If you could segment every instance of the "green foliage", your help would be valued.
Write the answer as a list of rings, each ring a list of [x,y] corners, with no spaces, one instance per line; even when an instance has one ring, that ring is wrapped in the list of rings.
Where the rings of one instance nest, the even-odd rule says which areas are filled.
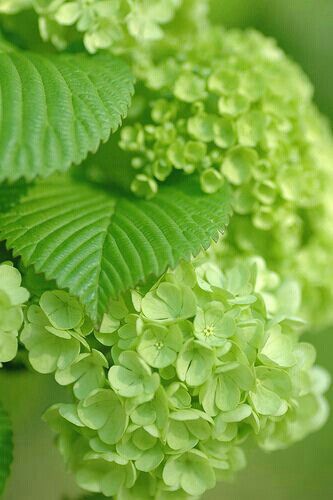
[[[18,205],[1,217],[1,238],[7,240],[8,247],[14,249],[16,255],[21,255],[25,265],[34,265],[37,272],[43,272],[48,279],[55,279],[59,287],[68,289],[74,295],[78,296],[94,320],[106,310],[110,297],[114,297],[144,281],[151,275],[158,277],[170,266],[174,267],[182,258],[188,259],[210,245],[211,239],[216,239],[227,223],[230,214],[227,194],[222,192],[210,197],[201,193],[194,183],[179,184],[163,188],[157,197],[150,201],[139,200],[113,192],[105,192],[67,178],[57,178],[39,183],[28,192]]]
[[[11,361],[16,356],[18,345],[18,334],[23,322],[23,304],[29,299],[29,293],[25,288],[21,287],[21,276],[19,271],[9,262],[0,264],[0,368],[2,363]]]
[[[22,177],[30,181],[37,176],[46,176],[56,171],[65,171],[73,164],[80,164],[88,153],[96,151],[101,141],[105,142],[118,127],[127,113],[133,88],[133,81],[128,68],[122,61],[106,54],[91,58],[85,55],[43,55],[0,47],[0,88],[2,100],[6,104],[3,108],[0,127],[0,181],[7,179],[14,181]]]
[[[300,338],[305,326],[298,314],[301,308],[312,321],[320,314],[322,322],[331,319],[333,291],[332,172],[333,144],[330,131],[312,103],[313,89],[304,74],[272,41],[255,32],[225,31],[209,24],[207,0],[51,0],[0,0],[1,28],[7,39],[0,38],[0,213],[0,237],[17,260],[18,270],[6,262],[0,265],[0,364],[14,359],[20,338],[33,368],[41,374],[53,374],[58,384],[72,388],[72,402],[53,406],[44,416],[56,432],[59,449],[83,490],[120,500],[194,500],[245,466],[244,443],[250,437],[266,450],[282,449],[323,426],[329,411],[323,395],[330,384],[327,373],[315,365],[316,351]],[[0,407],[0,446],[6,451],[0,470],[0,491],[9,468],[11,433]],[[41,38],[65,53],[58,54],[29,27],[21,26],[25,8],[38,24]],[[136,95],[129,110],[134,80],[126,64],[111,53],[125,56],[137,81]],[[81,163],[90,154],[85,163],[69,174],[50,175]],[[109,140],[128,112],[127,124]],[[228,232],[224,232],[233,208],[234,214]],[[208,252],[189,263],[203,249]],[[208,250],[222,232],[225,236]],[[95,56],[77,53],[84,48],[89,52]],[[96,155],[100,142],[108,142]]]
[[[12,206],[16,204],[22,195],[25,194],[28,188],[28,185],[22,182],[18,182],[10,185],[6,183],[0,184],[0,213],[9,210]]]
[[[10,471],[10,467],[13,457],[13,451],[12,432],[10,420],[1,403],[0,404],[0,448],[1,452],[0,457],[0,496],[3,493],[5,485],[6,480],[9,475]]]
[[[205,255],[191,264],[183,263],[173,271],[169,271],[144,294],[138,289],[119,301],[111,303],[109,311],[104,317],[100,331],[94,331],[99,350],[108,353],[109,365],[101,354],[93,368],[83,369],[82,364],[87,362],[87,357],[78,358],[67,370],[57,372],[56,379],[64,384],[74,383],[74,403],[59,404],[49,409],[45,417],[58,434],[59,447],[82,489],[118,499],[137,498],[196,498],[215,485],[217,479],[225,479],[245,466],[243,442],[251,435],[263,449],[271,450],[283,448],[317,429],[326,421],[328,414],[327,404],[323,396],[329,385],[329,376],[324,370],[314,365],[316,354],[312,345],[299,341],[304,324],[297,316],[299,305],[297,285],[293,281],[282,282],[276,274],[270,272],[261,259],[235,259],[233,266],[220,267]],[[99,370],[95,387],[90,383],[91,369]],[[141,489],[142,483],[147,486],[143,494]],[[103,368],[108,368],[107,378]]]

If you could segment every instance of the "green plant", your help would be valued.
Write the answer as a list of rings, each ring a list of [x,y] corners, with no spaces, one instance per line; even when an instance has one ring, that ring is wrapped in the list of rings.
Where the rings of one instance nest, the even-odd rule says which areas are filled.
[[[256,32],[227,31],[211,24],[206,0],[125,0],[29,1],[0,0],[0,92],[2,107],[0,118],[0,235],[8,250],[0,262],[0,363],[8,363],[23,349],[32,368],[42,374],[54,374],[55,381],[69,390],[73,402],[54,404],[43,417],[55,431],[62,457],[84,490],[120,500],[154,498],[159,500],[196,498],[245,466],[244,443],[251,438],[264,450],[282,449],[323,426],[329,412],[323,395],[329,386],[329,375],[315,364],[316,352],[300,339],[308,324],[313,329],[332,321],[332,254],[331,203],[333,143],[329,128],[312,103],[312,87],[305,75],[271,40]],[[0,469],[0,490],[12,459],[8,418],[0,417],[0,444],[4,443],[5,457]],[[27,27],[23,16],[30,16],[32,23]]]

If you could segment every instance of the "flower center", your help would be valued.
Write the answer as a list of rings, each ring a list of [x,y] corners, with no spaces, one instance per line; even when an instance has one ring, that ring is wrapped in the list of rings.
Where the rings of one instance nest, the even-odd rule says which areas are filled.
[[[214,335],[214,327],[212,326],[206,326],[203,331],[203,332],[206,337],[210,337],[210,336]]]
[[[161,350],[164,346],[164,343],[162,341],[157,341],[155,344],[155,348],[156,346],[157,350]]]

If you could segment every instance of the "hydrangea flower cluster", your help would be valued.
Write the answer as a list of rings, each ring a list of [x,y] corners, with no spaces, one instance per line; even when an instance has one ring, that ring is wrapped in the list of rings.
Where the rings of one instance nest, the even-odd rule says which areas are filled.
[[[25,288],[21,287],[21,276],[19,271],[9,262],[0,263],[0,368],[2,363],[11,361],[16,355],[18,347],[18,334],[23,322],[23,307],[29,298],[29,293]]]
[[[204,0],[114,0],[110,2],[102,0],[28,0],[24,1],[0,0],[0,11],[9,13],[32,4],[38,15],[42,37],[62,49],[82,39],[89,53],[104,49],[122,53],[129,58],[138,81],[134,103],[126,126],[122,128],[118,144],[126,165],[132,165],[133,178],[130,189],[139,196],[149,198],[156,194],[161,183],[174,174],[197,174],[205,193],[215,193],[226,182],[232,187],[234,215],[225,247],[231,254],[262,255],[274,269],[287,275],[292,271],[302,285],[304,298],[303,315],[319,328],[332,322],[333,276],[330,264],[323,274],[321,262],[332,263],[331,239],[326,236],[326,227],[331,226],[333,177],[332,171],[333,143],[329,128],[312,103],[313,89],[303,72],[278,49],[275,42],[255,32],[224,31],[211,25],[208,19],[208,2]],[[117,153],[114,145],[111,158]]]
[[[93,330],[92,322],[84,314],[84,310],[78,300],[64,291],[45,291],[40,298],[39,305],[34,304],[29,306],[25,323],[20,339],[28,350],[30,363],[37,372],[45,374],[67,369],[77,362],[82,365],[81,361],[85,359],[84,368],[88,361],[84,355],[80,357],[81,345],[89,352],[90,348],[86,338]],[[93,353],[91,358],[95,360]]]
[[[60,49],[65,48],[67,44],[73,40],[82,38],[86,49],[92,53],[100,49],[107,49],[126,44],[133,37],[138,43],[161,39],[164,35],[163,26],[172,20],[177,9],[181,4],[183,0],[51,0],[34,0],[33,5],[39,15],[40,32],[44,40],[49,40]]]
[[[215,30],[211,29],[190,39],[188,35],[175,46],[171,37],[164,40],[165,58],[152,48],[143,55],[136,51],[133,59],[138,78],[144,83],[135,96],[144,100],[141,114],[121,130],[119,146],[127,154],[135,173],[131,188],[139,196],[152,197],[156,194],[159,184],[175,173],[198,174],[203,191],[209,194],[218,191],[226,182],[232,187],[234,215],[226,240],[230,254],[261,255],[280,272],[298,269],[299,278],[306,289],[311,287],[303,265],[295,262],[293,257],[311,241],[311,250],[305,249],[304,259],[312,259],[313,249],[327,248],[327,259],[331,253],[331,243],[323,247],[320,242],[325,231],[317,224],[319,212],[332,211],[330,195],[333,179],[331,164],[333,156],[333,143],[329,128],[312,103],[313,90],[307,78],[296,64],[290,61],[272,40],[252,31],[244,32]],[[328,278],[324,291],[330,300],[333,296],[332,275]],[[321,307],[321,321],[327,312]],[[316,272],[316,280],[320,282],[322,275]],[[331,220],[330,215],[324,217],[327,222]],[[310,299],[308,311],[311,318]]]
[[[139,290],[111,305],[109,314],[105,315],[100,328],[91,335],[91,326],[85,327],[84,314],[77,301],[64,292],[47,292],[42,295],[39,306],[31,306],[22,339],[29,351],[30,361],[37,370],[44,373],[55,372],[56,381],[64,385],[73,385],[73,403],[54,405],[44,416],[58,434],[58,443],[69,467],[75,472],[78,483],[84,489],[118,499],[197,499],[218,480],[228,477],[246,465],[242,443],[252,435],[262,448],[269,450],[282,448],[322,426],[327,417],[327,404],[322,395],[327,389],[329,381],[326,372],[314,365],[315,351],[310,344],[298,341],[304,323],[297,316],[300,295],[295,282],[281,282],[278,276],[268,270],[261,258],[238,261],[222,271],[211,259],[204,258],[192,264],[182,264],[174,271],[168,271],[146,294]]]
[[[324,173],[330,168],[326,157],[329,140],[328,131],[312,105],[312,87],[300,69],[287,58],[274,42],[255,32],[213,31],[195,39],[195,45],[186,39],[177,48],[166,45],[167,55],[164,59],[147,50],[140,58],[137,53],[136,71],[145,84],[142,94],[149,92],[150,116],[140,116],[138,122],[121,130],[120,147],[131,153],[133,168],[138,170],[138,175],[144,175],[156,181],[164,181],[175,169],[187,173],[199,172],[203,190],[208,193],[216,192],[225,181],[234,187],[234,208],[236,213],[252,216],[254,226],[263,229],[271,229],[278,217],[274,215],[278,208],[295,203],[303,209],[317,204]],[[314,160],[318,170],[312,169]],[[283,84],[288,80],[288,90]]]

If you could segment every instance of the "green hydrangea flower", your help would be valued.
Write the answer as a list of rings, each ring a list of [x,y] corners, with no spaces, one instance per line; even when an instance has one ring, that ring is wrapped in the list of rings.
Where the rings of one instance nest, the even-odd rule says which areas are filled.
[[[161,170],[156,165],[171,172],[174,168],[189,173],[196,171],[200,174],[204,190],[218,190],[223,180],[229,181],[239,196],[239,189],[245,190],[253,196],[253,206],[242,206],[240,196],[235,207],[236,212],[255,216],[260,208],[269,208],[292,202],[308,208],[318,203],[318,193],[321,188],[322,176],[328,168],[327,155],[330,140],[328,131],[312,105],[312,87],[299,68],[290,61],[272,41],[255,32],[221,31],[212,28],[194,40],[185,33],[176,54],[171,35],[162,42],[168,55],[167,61],[160,61],[161,44],[149,46],[144,54],[135,52],[134,68],[145,86],[143,91],[146,96],[150,90],[151,119],[142,117],[132,128],[127,127],[121,131],[120,147],[132,154],[134,168],[144,169],[144,174],[158,181],[153,172]],[[321,174],[313,170],[311,158],[316,158]],[[303,149],[304,139],[308,147]],[[160,94],[169,96],[162,99]],[[257,224],[262,225],[258,216]]]
[[[181,264],[176,270],[167,272],[148,292],[133,291],[126,299],[111,303],[110,308],[94,338],[100,342],[100,349],[111,362],[107,378],[103,370],[109,366],[103,355],[96,350],[80,355],[66,368],[57,370],[56,379],[65,385],[73,383],[74,403],[53,407],[45,416],[59,435],[61,449],[80,486],[89,491],[120,499],[195,499],[214,486],[217,480],[226,479],[245,466],[243,443],[251,435],[263,449],[271,450],[285,447],[318,429],[327,419],[328,409],[323,395],[329,386],[329,377],[325,371],[315,366],[315,349],[310,345],[299,340],[305,324],[298,316],[300,304],[300,291],[295,281],[282,279],[268,269],[262,258],[241,258],[219,266],[206,254],[191,263]],[[68,318],[75,323],[78,309],[74,306],[72,315],[61,315],[56,321],[68,326]],[[54,317],[52,305],[57,298],[53,297],[44,307]],[[67,297],[67,304],[74,299]]]
[[[81,370],[86,371],[88,365],[101,362],[103,367],[105,360],[95,359],[85,360],[82,368],[83,359],[78,357],[82,347],[90,352],[90,347],[85,337],[92,332],[92,324],[85,318],[83,308],[77,300],[64,291],[47,291],[40,297],[40,305],[30,305],[27,314],[27,320],[21,334],[21,340],[29,352],[29,360],[34,369],[41,373],[51,373],[58,370],[57,375],[63,384],[70,383],[80,377]],[[85,377],[83,384],[77,383],[77,393],[84,391],[84,384],[95,383],[89,378],[97,375],[95,373]]]
[[[33,5],[39,15],[40,29],[42,35],[45,40],[50,40],[60,49],[64,48],[71,40],[73,36],[72,26],[76,28],[77,34],[75,38],[82,39],[87,51],[93,53],[101,49],[118,48],[130,44],[133,37],[139,43],[160,40],[164,35],[163,26],[171,22],[175,13],[181,4],[182,0],[56,0],[49,1],[43,0],[36,0]],[[10,2],[4,2],[5,6]]]
[[[81,353],[71,365],[64,369],[58,369],[55,374],[56,381],[61,385],[68,385],[73,384],[73,392],[78,399],[83,399],[86,397],[95,389],[103,387],[105,383],[105,369],[108,368],[108,362],[104,355],[99,351],[93,348],[92,351],[88,353]]]
[[[21,286],[21,274],[10,262],[0,263],[0,368],[2,363],[11,361],[16,355],[18,347],[18,335],[23,322],[23,306],[29,298],[29,292]]]
[[[133,67],[141,84],[135,98],[144,102],[120,133],[119,145],[133,169],[132,191],[139,196],[150,198],[156,193],[158,186],[174,173],[198,176],[202,190],[208,194],[216,192],[227,183],[232,190],[232,203],[235,214],[223,244],[224,257],[242,254],[262,255],[278,272],[293,275],[302,284],[305,299],[303,313],[316,327],[332,320],[331,309],[328,305],[333,298],[333,277],[331,272],[322,272],[322,262],[330,261],[332,253],[332,231],[329,227],[332,215],[331,193],[333,186],[332,164],[333,154],[333,142],[329,128],[312,103],[313,90],[311,84],[299,68],[285,56],[273,41],[255,32],[224,31],[210,27],[193,33],[179,33],[179,42],[175,46],[173,35],[167,36],[157,45],[149,45],[144,52],[133,50]],[[319,218],[324,221],[325,229],[317,223]],[[167,55],[161,60],[162,47]],[[311,293],[318,299],[314,303]]]
[[[169,486],[175,489],[182,489],[190,495],[201,495],[208,489],[215,487],[216,480],[213,468],[210,463],[205,454],[197,450],[193,449],[177,457],[177,456],[170,458],[167,462],[163,470],[163,480],[167,486]]]
[[[313,89],[303,72],[276,46],[275,42],[253,31],[226,31],[212,26],[208,20],[208,2],[204,0],[114,0],[110,2],[102,0],[35,0],[33,5],[39,17],[40,30],[43,38],[51,41],[60,49],[82,40],[90,53],[102,49],[125,54],[131,62],[138,84],[134,101],[126,126],[121,129],[112,150],[114,154],[124,158],[124,165],[131,166],[132,176],[129,188],[140,197],[151,198],[158,192],[159,185],[175,173],[179,175],[197,175],[202,189],[207,194],[215,193],[226,183],[232,188],[232,204],[235,213],[223,246],[225,255],[262,255],[279,274],[292,275],[302,284],[303,300],[303,316],[317,328],[333,322],[331,303],[333,299],[332,250],[332,201],[333,177],[332,173],[333,143],[329,128],[312,103]],[[3,0],[3,10],[9,12],[16,8],[17,2]],[[21,9],[26,1],[18,4]]]
[[[128,422],[128,418],[124,409],[121,401],[113,391],[109,389],[97,389],[85,398],[80,404],[77,411],[79,417],[84,425],[91,429],[97,430],[99,438],[106,444],[116,444],[122,437],[126,429]]]

